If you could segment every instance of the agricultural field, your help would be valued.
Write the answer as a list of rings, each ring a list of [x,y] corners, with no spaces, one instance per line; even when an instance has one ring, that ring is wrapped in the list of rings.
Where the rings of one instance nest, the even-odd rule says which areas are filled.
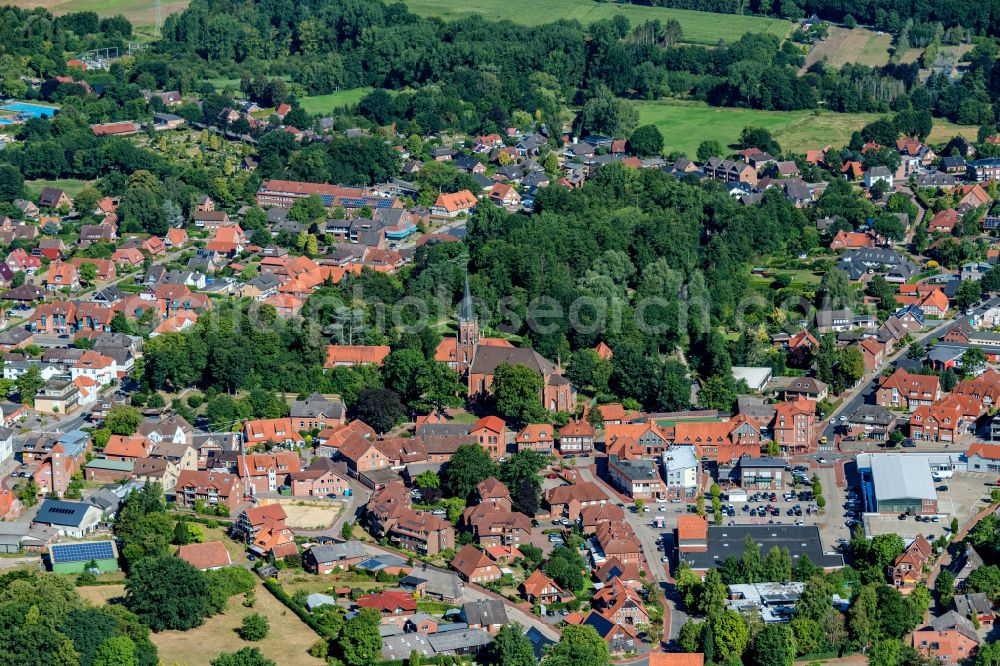
[[[883,66],[889,62],[889,50],[892,40],[891,35],[872,31],[865,28],[848,29],[831,25],[827,38],[815,44],[806,58],[803,71],[816,62],[825,60],[830,66],[838,69],[845,64],[852,63],[873,66]]]
[[[737,141],[743,128],[747,125],[769,129],[784,149],[803,154],[807,149],[846,145],[852,133],[881,116],[873,113],[845,114],[810,110],[786,112],[712,107],[703,104],[670,100],[637,102],[641,124],[654,124],[661,130],[667,151],[678,150],[693,158],[701,141],[714,139],[724,146],[730,145]],[[930,138],[930,142],[943,142],[958,134],[975,139],[977,127],[956,125],[936,118]]]
[[[354,106],[373,89],[368,87],[357,88],[341,90],[323,95],[305,96],[300,101],[301,106],[308,114],[323,114],[331,112],[333,109],[345,106]]]
[[[258,647],[264,655],[281,665],[310,666],[322,666],[326,661],[308,655],[307,650],[319,637],[292,612],[271,595],[261,584],[255,590],[256,602],[254,609],[242,607],[242,596],[236,596],[231,599],[225,613],[207,619],[203,625],[189,631],[165,631],[151,635],[151,639],[167,663],[188,666],[205,666],[222,652],[235,652],[246,646]],[[270,631],[268,637],[261,641],[252,643],[241,640],[235,631],[240,625],[243,617],[252,612],[257,612],[267,617],[270,623]]]
[[[785,38],[791,30],[791,22],[779,19],[722,14],[608,2],[600,3],[590,0],[548,0],[544,3],[531,0],[404,0],[411,11],[421,16],[437,16],[447,19],[459,18],[477,14],[493,19],[506,18],[525,25],[539,25],[561,19],[576,20],[585,25],[617,15],[627,17],[632,25],[655,19],[662,20],[675,19],[681,24],[684,42],[713,45],[720,40],[730,40],[748,32],[770,32]]]
[[[44,8],[56,15],[60,15],[73,12],[92,11],[103,17],[122,14],[136,26],[152,26],[155,22],[156,14],[155,3],[147,0],[10,0],[4,3],[25,8]],[[172,13],[179,13],[187,7],[189,0],[164,0],[161,4],[161,17],[164,18]]]

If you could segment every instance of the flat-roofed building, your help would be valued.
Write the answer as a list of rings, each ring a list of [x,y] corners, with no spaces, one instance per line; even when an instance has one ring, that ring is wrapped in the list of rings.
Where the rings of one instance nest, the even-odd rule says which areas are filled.
[[[932,514],[938,512],[938,501],[929,462],[926,457],[899,454],[870,455],[870,472],[875,510],[880,513]]]

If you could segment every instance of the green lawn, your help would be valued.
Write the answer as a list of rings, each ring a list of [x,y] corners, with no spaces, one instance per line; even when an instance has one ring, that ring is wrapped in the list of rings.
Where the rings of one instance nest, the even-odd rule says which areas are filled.
[[[84,188],[94,185],[96,181],[89,181],[74,179],[63,179],[53,180],[40,179],[25,181],[25,188],[29,200],[36,201],[42,189],[49,187],[56,188],[64,190],[71,199]]]
[[[328,113],[336,108],[355,105],[373,89],[369,87],[350,88],[323,95],[308,96],[301,98],[301,106],[307,113],[314,114]]]
[[[633,26],[651,20],[676,19],[681,24],[684,42],[707,44],[716,44],[720,39],[731,40],[747,32],[772,32],[784,38],[790,31],[792,25],[786,20],[712,13],[678,9],[658,8],[639,5],[608,2],[599,3],[592,0],[548,0],[541,2],[534,0],[404,0],[410,10],[419,15],[453,19],[478,14],[491,19],[508,19],[526,25],[539,25],[561,19],[574,19],[585,25],[617,15],[625,16]]]
[[[711,107],[704,104],[674,100],[637,102],[641,124],[655,124],[663,134],[666,150],[680,150],[693,159],[700,141],[715,139],[725,147],[738,141],[740,132],[748,125],[769,129],[785,151],[804,153],[809,149],[820,149],[827,145],[842,146],[848,144],[852,132],[879,118],[881,114],[862,113],[856,114],[845,114],[822,111],[795,111],[789,112]],[[956,134],[973,136],[978,128],[961,126],[935,119],[933,132],[929,138],[930,142],[944,142]]]

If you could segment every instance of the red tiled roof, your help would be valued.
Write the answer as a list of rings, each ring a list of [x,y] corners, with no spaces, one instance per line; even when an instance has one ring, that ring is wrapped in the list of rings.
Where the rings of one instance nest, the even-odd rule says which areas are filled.
[[[178,550],[177,556],[191,564],[195,567],[202,570],[222,567],[231,565],[231,559],[228,551],[222,541],[212,541],[205,543],[198,543],[181,546]]]

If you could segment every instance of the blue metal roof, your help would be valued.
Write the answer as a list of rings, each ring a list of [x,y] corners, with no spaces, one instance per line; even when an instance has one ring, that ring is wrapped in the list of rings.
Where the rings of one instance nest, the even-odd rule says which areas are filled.
[[[94,560],[117,559],[113,542],[109,540],[103,541],[58,544],[54,544],[49,547],[50,560],[53,564],[73,562],[87,562]]]

